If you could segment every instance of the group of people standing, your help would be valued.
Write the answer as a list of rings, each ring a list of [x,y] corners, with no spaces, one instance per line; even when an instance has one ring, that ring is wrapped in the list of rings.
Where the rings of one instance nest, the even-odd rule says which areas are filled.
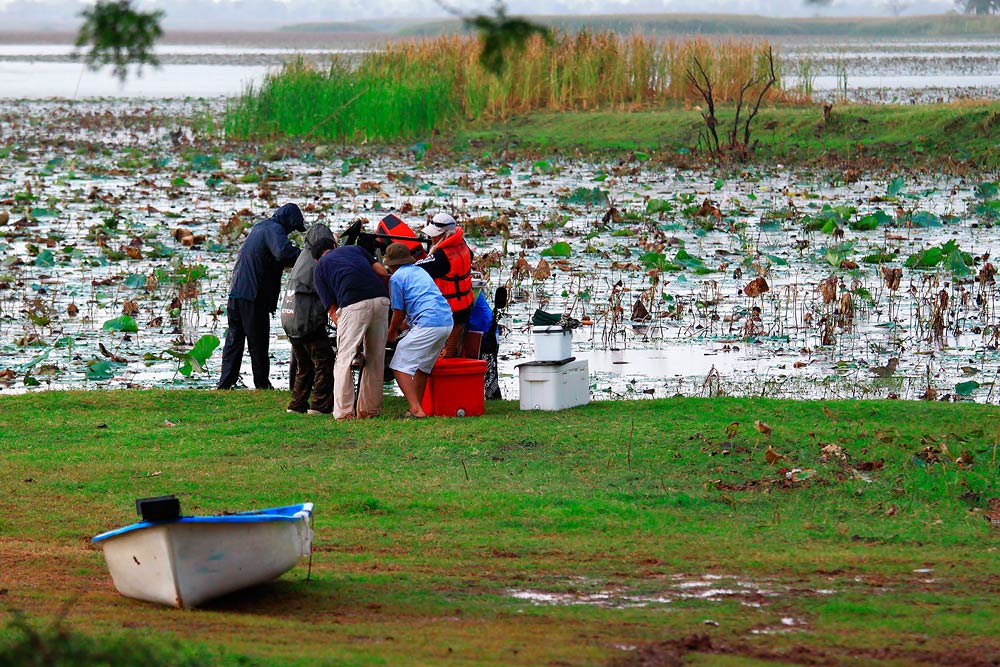
[[[459,356],[465,331],[476,304],[472,283],[472,254],[453,216],[438,212],[422,230],[432,243],[426,257],[417,261],[408,245],[394,242],[386,247],[381,261],[360,245],[339,245],[331,229],[320,222],[306,230],[300,207],[292,203],[279,207],[272,216],[254,225],[239,252],[233,273],[227,307],[228,328],[217,389],[231,389],[237,384],[245,344],[249,348],[255,388],[269,390],[269,319],[278,307],[282,270],[292,267],[281,308],[281,322],[291,342],[295,367],[289,413],[331,414],[338,420],[379,416],[381,409],[386,344],[398,340],[389,367],[409,407],[404,416],[418,418],[427,416],[420,405],[429,374],[439,356]],[[287,236],[294,231],[306,232],[301,251]],[[359,389],[355,394],[352,366],[360,369]],[[336,350],[328,333],[328,319],[336,328]]]

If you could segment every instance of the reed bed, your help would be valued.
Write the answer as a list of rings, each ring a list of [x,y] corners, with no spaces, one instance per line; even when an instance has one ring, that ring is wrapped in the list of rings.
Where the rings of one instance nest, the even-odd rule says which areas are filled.
[[[524,50],[509,58],[504,72],[498,77],[478,66],[479,39],[466,36],[451,36],[389,44],[382,50],[358,58],[336,57],[324,69],[296,60],[268,76],[259,88],[250,87],[226,109],[226,131],[231,138],[271,138],[282,135],[332,140],[384,141],[424,137],[443,126],[486,120],[499,120],[531,111],[632,110],[655,108],[670,102],[689,103],[702,99],[686,77],[698,62],[711,79],[716,103],[735,101],[741,87],[767,72],[766,59],[770,43],[746,39],[715,41],[703,38],[657,40],[637,35],[622,37],[613,33],[556,34],[551,44],[537,37],[527,43]],[[778,71],[779,83],[768,93],[768,102],[785,98]]]

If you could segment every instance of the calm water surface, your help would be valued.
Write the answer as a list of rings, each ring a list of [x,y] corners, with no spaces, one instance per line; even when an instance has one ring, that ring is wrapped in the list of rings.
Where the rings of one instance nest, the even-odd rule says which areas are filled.
[[[333,54],[360,53],[356,41],[336,42],[337,36],[324,36],[291,49],[281,44],[290,37],[277,33],[253,43],[160,44],[156,50],[162,66],[121,84],[109,71],[91,72],[74,59],[71,44],[0,44],[0,99],[84,99],[110,97],[137,98],[212,98],[239,95],[248,85],[259,83],[270,68],[278,68],[288,59],[298,57],[321,64]],[[819,39],[788,39],[779,43],[786,85],[795,86],[807,79],[818,99],[834,98],[876,102],[936,101],[967,97],[1000,99],[1000,40],[849,40]]]

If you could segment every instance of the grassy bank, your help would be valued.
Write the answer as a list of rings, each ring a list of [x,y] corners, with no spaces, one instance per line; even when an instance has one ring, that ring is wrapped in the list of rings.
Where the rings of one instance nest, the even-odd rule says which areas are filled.
[[[259,88],[252,87],[227,106],[225,125],[227,137],[234,139],[288,137],[352,141],[389,141],[425,138],[435,131],[536,111],[633,110],[698,99],[698,92],[687,78],[697,62],[711,82],[716,102],[732,101],[745,91],[749,99],[761,89],[760,83],[743,92],[745,83],[762,78],[771,71],[767,41],[736,40],[721,42],[692,38],[674,41],[659,41],[637,36],[622,38],[607,34],[557,35],[551,45],[536,37],[528,42],[523,53],[509,59],[503,75],[495,76],[478,65],[480,42],[473,38],[453,37],[387,44],[383,50],[364,53],[357,62],[348,57],[335,58],[328,67],[320,68],[296,61],[267,76]],[[765,92],[768,100],[786,99],[780,80],[780,67],[775,63],[776,84]]]
[[[650,664],[650,656],[685,655],[695,664],[823,663],[828,664],[983,664],[1000,650],[992,610],[998,591],[1000,533],[987,517],[1000,518],[1000,485],[995,454],[1000,415],[994,406],[929,403],[678,399],[640,402],[603,402],[561,413],[521,413],[514,402],[491,403],[484,418],[412,422],[391,418],[405,409],[400,399],[388,399],[385,419],[344,424],[284,413],[283,392],[148,392],[43,393],[0,398],[0,604],[44,621],[64,612],[64,625],[86,634],[176,638],[226,655],[222,662],[275,665],[476,664]],[[213,513],[309,500],[316,503],[316,541],[310,582],[302,566],[274,584],[226,597],[202,610],[181,613],[117,596],[90,535],[132,521],[133,498],[177,492],[187,513]]]
[[[996,169],[1000,164],[1000,102],[963,103],[896,106],[870,105],[834,106],[827,121],[820,105],[763,108],[752,126],[752,140],[758,142],[754,161],[769,164],[779,161],[787,165],[856,165],[899,168],[947,165],[952,168]],[[508,149],[548,152],[612,153],[633,150],[644,151],[669,164],[691,164],[705,148],[705,124],[698,109],[675,108],[662,111],[623,113],[595,113],[528,114],[488,128],[470,130],[456,134],[454,144],[462,149],[502,151]],[[720,133],[732,125],[733,107],[717,109]]]
[[[661,41],[645,37],[617,38],[608,33],[561,34],[552,47],[535,38],[498,78],[478,66],[479,43],[476,39],[455,37],[390,44],[382,51],[367,53],[357,62],[341,57],[324,69],[294,61],[227,105],[224,129],[227,139],[385,145],[418,142],[497,151],[519,148],[541,151],[617,152],[623,150],[654,152],[665,163],[688,165],[704,162],[709,145],[700,91],[710,82],[722,144],[732,128],[737,98],[744,101],[736,135],[742,142],[744,121],[762,93],[763,106],[751,126],[752,160],[797,165],[845,165],[849,168],[957,165],[977,170],[1000,166],[1000,103],[979,101],[913,105],[839,105],[826,115],[821,104],[805,104],[811,84],[807,76],[799,91],[782,88],[783,73],[775,60],[775,86],[764,88],[765,74],[770,72],[767,41],[713,41],[703,38]]]

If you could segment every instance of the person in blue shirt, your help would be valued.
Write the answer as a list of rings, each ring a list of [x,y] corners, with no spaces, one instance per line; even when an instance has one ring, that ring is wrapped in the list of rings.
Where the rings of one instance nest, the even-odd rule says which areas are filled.
[[[256,389],[273,389],[269,379],[269,359],[270,317],[277,309],[283,269],[294,266],[301,250],[287,238],[292,231],[305,231],[303,214],[296,204],[290,203],[278,208],[272,216],[255,224],[240,249],[232,276],[227,306],[228,327],[222,358],[222,370],[216,389],[232,389],[240,379],[240,371],[245,343],[249,349],[254,382]]]
[[[406,417],[423,418],[427,416],[421,405],[428,378],[452,331],[454,323],[451,307],[429,274],[414,264],[415,260],[407,246],[401,243],[391,243],[383,254],[383,263],[390,274],[390,299],[392,314],[387,337],[389,341],[396,340],[403,329],[408,328],[406,335],[400,338],[390,363],[395,379],[409,406]]]

